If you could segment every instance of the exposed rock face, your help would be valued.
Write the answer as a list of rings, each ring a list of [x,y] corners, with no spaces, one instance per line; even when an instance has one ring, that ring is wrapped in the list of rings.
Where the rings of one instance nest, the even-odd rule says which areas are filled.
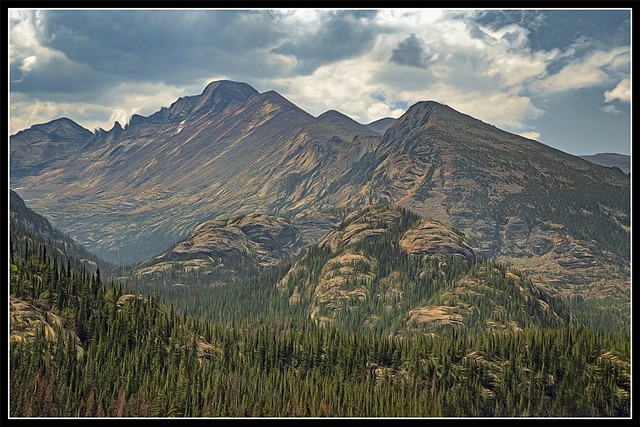
[[[117,307],[121,309],[136,302],[139,302],[146,305],[147,301],[142,295],[130,294],[122,294],[118,299],[116,303]]]
[[[55,342],[59,339],[60,335],[75,342],[77,357],[79,358],[85,353],[80,340],[75,332],[65,328],[63,320],[57,315],[51,311],[45,311],[36,307],[17,297],[11,296],[10,301],[10,341],[29,341],[38,338],[39,332],[44,334],[41,338]]]
[[[265,268],[275,266],[283,260],[298,255],[305,245],[299,231],[285,219],[265,214],[251,214],[224,220],[216,220],[208,221],[197,226],[188,238],[178,243],[171,249],[143,264],[137,270],[137,275],[143,276],[178,271],[200,271],[225,282],[231,282],[240,277],[245,277],[248,272],[257,272]],[[240,266],[244,272],[238,271]]]
[[[313,303],[310,313],[311,318],[317,320],[321,325],[333,321],[340,310],[347,310],[355,303],[367,299],[368,293],[367,285],[375,276],[372,272],[377,261],[358,253],[346,252],[338,256],[330,259],[323,267],[317,284],[313,293]]]
[[[475,257],[473,250],[468,244],[464,236],[450,227],[448,227],[438,221],[427,219],[421,221],[417,227],[410,230],[403,236],[399,243],[401,248],[413,255],[435,255],[460,256],[471,262]]]
[[[463,324],[463,315],[469,311],[469,308],[460,306],[426,306],[413,309],[408,312],[407,315],[406,323],[412,326],[417,324],[429,328],[445,326],[458,326]]]
[[[385,233],[394,226],[397,226],[400,220],[401,214],[398,209],[390,209],[385,206],[367,206],[348,215],[344,220],[338,230],[333,231],[320,241],[319,248],[329,247],[332,251],[336,251]]]

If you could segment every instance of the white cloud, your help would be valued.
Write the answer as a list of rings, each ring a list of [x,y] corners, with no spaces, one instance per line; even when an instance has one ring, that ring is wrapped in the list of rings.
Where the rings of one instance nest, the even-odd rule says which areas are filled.
[[[54,59],[69,61],[63,53],[44,46],[41,40],[45,38],[42,28],[43,24],[43,11],[15,10],[9,11],[11,25],[9,34],[10,56],[10,64],[19,64],[18,69],[22,74],[22,76],[11,76],[12,81],[18,81],[33,70],[38,65],[44,65]]]
[[[555,51],[549,52],[538,52],[534,54],[520,53],[511,52],[507,48],[505,53],[498,53],[494,56],[487,69],[486,74],[491,77],[498,76],[506,86],[510,87],[512,86],[521,85],[528,80],[537,77],[543,76],[546,70],[548,61],[555,56]]]
[[[619,82],[617,86],[611,90],[604,92],[604,97],[606,102],[611,102],[617,99],[623,102],[629,103],[631,95],[631,83],[629,78],[626,78]]]
[[[621,112],[613,105],[609,104],[602,107],[600,107],[600,110],[608,114],[618,114]]]
[[[628,66],[629,62],[629,48],[625,47],[620,47],[609,51],[596,51],[584,59],[576,62],[572,62],[562,68],[560,71],[537,82],[534,87],[545,92],[559,92],[568,90],[585,88],[604,84],[609,79],[612,72],[616,72]]]
[[[530,139],[538,141],[541,135],[539,132],[533,131],[525,131],[527,132],[522,132],[518,134],[521,136]]]
[[[35,66],[37,62],[37,57],[32,55],[22,59],[22,62],[19,68],[22,73],[25,74],[29,73]]]
[[[111,129],[116,120],[123,126],[127,123],[133,114],[149,115],[157,111],[163,106],[168,106],[181,96],[200,94],[208,81],[224,79],[217,76],[206,81],[200,81],[195,85],[185,88],[171,86],[159,83],[124,83],[112,88],[108,95],[96,100],[96,103],[76,102],[62,102],[42,101],[21,96],[15,96],[11,103],[10,124],[10,132],[13,134],[34,124],[47,122],[62,117],[68,117],[89,130],[102,129]]]
[[[375,23],[383,29],[377,37],[373,48],[364,55],[322,66],[309,75],[273,80],[275,87],[286,97],[316,116],[328,109],[337,109],[364,123],[388,116],[396,117],[402,110],[393,107],[399,102],[411,104],[425,100],[436,100],[492,124],[522,129],[524,118],[540,116],[541,112],[523,92],[525,82],[545,75],[547,63],[558,55],[558,50],[533,52],[528,48],[528,30],[514,25],[494,31],[482,28],[487,37],[473,38],[465,21],[439,10],[383,10],[375,17]],[[408,67],[390,62],[394,48],[411,36],[420,44],[424,57],[425,68]],[[373,99],[372,94],[386,93],[384,100]]]

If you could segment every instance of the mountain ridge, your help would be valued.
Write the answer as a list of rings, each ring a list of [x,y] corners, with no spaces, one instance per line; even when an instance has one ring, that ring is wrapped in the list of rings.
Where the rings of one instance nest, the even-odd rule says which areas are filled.
[[[613,167],[620,169],[620,171],[626,174],[630,174],[631,164],[631,156],[617,153],[598,153],[590,155],[584,155],[578,156],[591,162],[602,166]]]
[[[628,291],[630,178],[607,168],[500,129],[432,100],[415,103],[381,135],[337,112],[316,119],[273,91],[257,95],[245,86],[232,83],[210,86],[207,99],[217,99],[212,108],[201,110],[179,121],[132,120],[124,129],[97,135],[84,150],[56,163],[56,169],[45,166],[41,175],[16,176],[16,187],[56,224],[108,258],[138,261],[166,250],[169,243],[184,237],[202,221],[261,211],[291,220],[322,224],[313,231],[316,240],[331,230],[346,212],[367,204],[397,204],[465,232],[476,254],[514,264],[544,280],[568,286],[571,292],[586,288],[610,287],[623,296]],[[213,97],[217,87],[233,87],[241,102],[222,93]],[[591,286],[579,277],[594,279]]]

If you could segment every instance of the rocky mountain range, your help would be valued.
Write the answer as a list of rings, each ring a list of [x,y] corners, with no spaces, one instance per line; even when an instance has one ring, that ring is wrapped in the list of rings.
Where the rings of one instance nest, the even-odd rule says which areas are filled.
[[[399,119],[362,125],[333,109],[315,118],[275,92],[260,93],[246,84],[220,80],[207,86],[201,95],[184,97],[148,117],[136,115],[123,127],[118,123],[109,131],[88,132],[66,118],[35,126],[10,137],[11,187],[33,207],[92,251],[110,261],[130,263],[158,256],[157,261],[168,260],[180,252],[174,244],[206,228],[215,236],[237,218],[256,214],[279,217],[296,228],[300,242],[320,242],[349,212],[368,204],[396,204],[461,231],[476,257],[493,259],[518,267],[543,284],[557,286],[568,292],[628,297],[630,286],[630,176],[494,127],[434,101],[417,102]],[[250,237],[238,233],[236,242],[254,242]]]

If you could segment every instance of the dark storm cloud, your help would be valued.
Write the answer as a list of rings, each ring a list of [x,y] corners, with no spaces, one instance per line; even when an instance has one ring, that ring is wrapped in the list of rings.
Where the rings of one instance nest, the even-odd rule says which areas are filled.
[[[45,81],[49,90],[67,94],[87,90],[87,85],[99,88],[122,82],[153,81],[176,85],[192,84],[195,79],[217,74],[243,75],[249,70],[267,75],[275,75],[281,71],[280,66],[266,61],[267,48],[285,35],[273,23],[273,16],[265,12],[204,11],[73,11],[47,11],[43,45],[64,54],[69,62],[62,67],[57,63],[39,69],[40,74],[29,72],[21,82],[13,84],[11,89],[25,93],[43,90],[41,77],[55,70]]]
[[[309,74],[324,64],[354,56],[371,48],[380,30],[372,21],[376,11],[339,11],[323,14],[321,23],[316,31],[302,31],[303,37],[291,38],[291,28],[278,24],[283,16],[268,11],[146,10],[121,11],[113,10],[51,10],[44,13],[43,35],[39,41],[43,46],[64,54],[68,61],[62,65],[60,61],[39,65],[37,72],[23,73],[18,69],[19,63],[12,64],[12,91],[24,93],[39,93],[40,97],[52,97],[56,94],[70,96],[91,90],[98,91],[119,83],[160,82],[176,86],[192,84],[197,79],[215,75],[229,75],[238,80],[256,81],[267,78]],[[298,62],[295,67],[274,60],[272,53],[294,56]]]
[[[408,38],[401,42],[396,49],[392,51],[391,61],[399,65],[405,65],[420,68],[425,67],[425,53],[422,44],[414,34],[411,34]]]
[[[26,73],[19,69],[19,63],[13,63],[10,70],[11,80],[11,90],[17,92],[38,94],[39,98],[44,99],[53,96],[62,101],[69,101],[77,97],[84,99],[88,96],[99,96],[105,87],[114,83],[114,77],[99,72],[87,65],[70,62],[58,57],[48,59],[45,66],[38,66]]]
[[[372,21],[376,15],[376,11],[336,11],[323,16],[323,21],[316,31],[306,33],[301,37],[287,40],[271,51],[275,53],[294,56],[298,62],[297,71],[302,74],[312,74],[320,65],[359,55],[370,49],[375,42],[377,34],[383,31]]]

